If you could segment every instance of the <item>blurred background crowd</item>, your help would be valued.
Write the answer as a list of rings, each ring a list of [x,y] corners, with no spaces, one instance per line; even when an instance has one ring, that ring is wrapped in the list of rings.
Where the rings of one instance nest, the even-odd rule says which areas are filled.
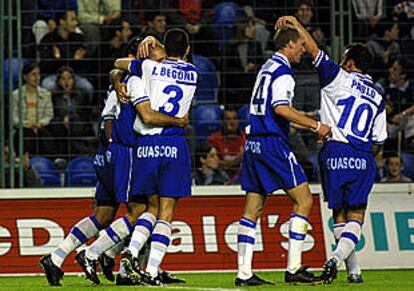
[[[312,34],[320,47],[338,61],[341,47],[351,41],[365,42],[376,56],[371,75],[382,90],[386,105],[388,138],[381,153],[377,157],[377,181],[396,182],[414,180],[414,87],[413,83],[414,57],[414,1],[384,0],[350,0],[346,1],[312,0],[250,0],[228,1],[208,0],[37,0],[21,2],[21,21],[14,20],[14,30],[5,30],[4,40],[8,41],[10,33],[15,34],[20,28],[22,69],[19,75],[17,38],[12,39],[13,53],[4,51],[3,78],[5,114],[12,114],[13,118],[6,118],[5,129],[10,128],[7,122],[12,120],[15,130],[22,123],[23,141],[14,133],[13,148],[9,147],[10,139],[5,140],[5,160],[7,164],[11,151],[17,152],[19,143],[23,142],[23,156],[14,162],[23,168],[23,187],[94,185],[92,158],[98,144],[97,133],[100,113],[109,83],[108,74],[116,58],[126,56],[127,42],[135,35],[152,35],[161,40],[167,28],[178,27],[188,30],[191,41],[191,61],[201,73],[187,133],[193,160],[193,182],[198,185],[227,185],[240,183],[239,173],[245,138],[244,128],[248,123],[248,105],[257,72],[268,57],[274,52],[271,41],[274,34],[274,24],[279,15],[295,15]],[[319,81],[309,55],[304,55],[300,63],[293,66],[296,76],[295,107],[317,119],[320,104]],[[317,158],[319,147],[313,135],[291,128],[290,143],[311,182],[319,181]],[[6,186],[11,172],[15,171],[17,180],[20,172],[6,167]],[[7,96],[12,90],[12,99]]]

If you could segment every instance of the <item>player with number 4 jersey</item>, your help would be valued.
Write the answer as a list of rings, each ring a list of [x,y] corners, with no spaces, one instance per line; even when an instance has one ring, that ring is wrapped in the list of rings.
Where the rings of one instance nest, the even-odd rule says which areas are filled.
[[[319,156],[323,190],[329,206],[333,211],[334,223],[334,235],[337,242],[337,247],[324,266],[323,278],[326,283],[331,283],[336,276],[337,269],[345,261],[348,273],[348,283],[362,283],[362,278],[355,251],[355,247],[361,236],[361,230],[367,205],[368,197],[373,185],[376,171],[376,165],[374,157],[387,137],[386,124],[386,115],[381,91],[377,88],[372,79],[367,73],[374,58],[365,44],[357,43],[346,46],[340,65],[335,64],[326,54],[318,48],[314,40],[303,26],[293,17],[286,16],[278,20],[276,27],[282,27],[286,25],[292,25],[299,30],[305,41],[306,49],[314,59],[313,63],[319,75],[321,90],[321,120],[332,127],[332,136],[324,145]]]
[[[322,140],[330,134],[330,127],[306,116],[293,108],[292,104],[295,82],[290,62],[298,63],[304,51],[303,40],[296,29],[285,27],[277,30],[274,39],[276,51],[272,57],[263,65],[258,74],[252,95],[250,106],[250,130],[246,130],[247,134],[242,166],[242,189],[247,192],[245,209],[238,228],[238,274],[235,282],[236,286],[253,286],[271,284],[252,273],[252,261],[255,238],[256,224],[264,208],[266,196],[279,189],[284,189],[294,203],[290,220],[289,238],[288,266],[285,275],[285,283],[317,283],[321,282],[320,278],[307,271],[307,267],[303,266],[301,262],[303,244],[309,224],[308,218],[312,209],[313,201],[305,175],[293,152],[288,145],[288,136],[291,122],[317,133]]]

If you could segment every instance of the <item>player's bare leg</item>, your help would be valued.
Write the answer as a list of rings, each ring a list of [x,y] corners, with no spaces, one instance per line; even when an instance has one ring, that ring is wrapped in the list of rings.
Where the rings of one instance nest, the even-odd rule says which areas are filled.
[[[361,283],[363,282],[360,265],[359,267],[356,251],[354,249],[350,254],[345,260],[346,267],[348,275],[348,283]],[[334,224],[333,229],[336,243],[338,243],[344,228],[348,219],[348,211],[345,209],[337,209],[333,211]],[[356,217],[359,221],[360,217]]]
[[[98,234],[99,230],[109,225],[115,215],[117,210],[117,206],[112,206],[107,205],[103,206],[97,206],[93,215],[84,218],[75,224],[65,239],[60,243],[56,249],[49,254],[41,258],[39,264],[46,274],[49,285],[54,286],[60,286],[60,281],[63,277],[63,272],[61,268],[65,258],[73,251],[88,240],[90,238]]]
[[[365,207],[360,209],[349,209],[347,212],[346,223],[342,230],[341,235],[336,248],[331,257],[325,262],[324,267],[324,271],[322,275],[324,279],[325,283],[330,284],[336,278],[337,270],[341,265],[351,254],[351,253],[355,253],[355,247],[358,242],[360,238],[365,214]],[[360,276],[359,281],[355,283],[362,283],[362,279]],[[355,278],[356,281],[359,278]]]
[[[247,193],[246,198],[245,207],[242,218],[240,219],[238,229],[238,273],[235,282],[235,286],[256,286],[270,284],[274,284],[264,280],[252,273],[252,263],[254,248],[256,225],[257,221],[260,217],[264,209],[267,196],[256,193]]]
[[[288,266],[285,275],[285,283],[308,283],[312,284],[323,282],[320,278],[307,271],[307,267],[302,266],[302,256],[303,242],[304,242],[309,224],[308,218],[313,206],[313,199],[307,181],[293,188],[286,191],[293,203],[293,207],[290,220],[289,237]]]

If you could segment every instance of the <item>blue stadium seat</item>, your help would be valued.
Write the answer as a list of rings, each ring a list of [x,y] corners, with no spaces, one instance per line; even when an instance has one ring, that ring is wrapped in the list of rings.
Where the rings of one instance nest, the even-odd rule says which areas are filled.
[[[250,115],[249,110],[250,108],[249,104],[245,104],[247,105],[244,105],[238,109],[237,113],[239,121],[239,129],[242,130],[249,124],[249,119]]]
[[[222,110],[220,105],[214,104],[201,104],[196,107],[193,113],[194,126],[197,137],[197,144],[199,145],[203,143],[211,134],[219,130],[221,126]]]
[[[10,59],[5,59],[3,65],[3,74],[4,80],[3,78],[4,91],[7,92],[9,87],[9,62],[11,63],[11,67],[13,75],[13,90],[17,88],[18,76],[19,76],[18,67],[18,60],[17,58],[14,58]],[[22,67],[28,63],[28,59],[22,59]]]
[[[195,102],[201,102],[205,101],[210,102],[217,102],[217,95],[218,81],[216,68],[212,61],[208,58],[200,55],[192,55],[193,62],[199,72],[199,76],[197,84],[197,90],[195,94]]]
[[[95,186],[97,180],[96,175],[93,164],[93,159],[90,157],[77,157],[70,161],[66,170],[66,176],[65,174],[66,182],[66,186]]]
[[[412,179],[414,182],[414,153],[410,152],[402,152],[401,155],[401,157],[403,161],[404,167],[403,174],[408,177]]]
[[[215,29],[217,37],[219,40],[222,46],[226,41],[232,37],[233,25],[237,18],[245,15],[244,11],[241,6],[233,2],[224,2],[219,4],[214,7],[215,15]]]
[[[38,173],[43,183],[43,186],[48,187],[60,187],[61,185],[60,175],[58,171],[56,169],[53,161],[47,158],[41,157],[30,158],[30,163],[32,166]]]

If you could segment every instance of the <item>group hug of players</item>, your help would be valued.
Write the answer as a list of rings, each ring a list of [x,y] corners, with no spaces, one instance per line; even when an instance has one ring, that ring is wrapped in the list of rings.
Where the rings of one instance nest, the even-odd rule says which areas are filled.
[[[292,15],[278,18],[274,39],[275,51],[258,72],[250,103],[250,122],[246,130],[247,138],[243,154],[241,187],[246,193],[245,208],[238,227],[238,270],[235,286],[253,286],[274,284],[259,277],[252,272],[252,264],[256,225],[264,208],[267,195],[282,188],[291,199],[293,204],[289,230],[289,247],[285,283],[330,284],[336,277],[338,267],[346,263],[349,283],[362,283],[362,277],[354,247],[359,241],[369,193],[375,178],[375,155],[386,138],[385,111],[381,93],[367,73],[373,58],[367,47],[358,43],[351,44],[344,51],[340,65],[335,64],[317,45],[305,28]],[[40,265],[46,274],[49,285],[58,286],[63,277],[62,264],[68,255],[92,237],[100,235],[94,242],[76,255],[76,261],[82,268],[87,278],[95,284],[101,284],[96,271],[98,263],[107,279],[114,281],[113,269],[116,255],[122,251],[120,267],[116,280],[116,285],[156,285],[185,282],[159,268],[170,243],[174,210],[180,198],[191,196],[191,164],[188,146],[183,136],[185,127],[188,123],[188,114],[197,85],[198,74],[196,67],[186,61],[190,49],[187,32],[180,29],[170,29],[166,33],[162,44],[152,37],[143,38],[136,37],[130,42],[128,58],[118,59],[110,76],[112,83],[102,112],[101,143],[94,161],[98,180],[95,199],[96,203],[94,214],[77,222],[57,248],[40,260]],[[315,275],[302,264],[302,250],[308,227],[313,201],[305,174],[287,143],[290,125],[313,131],[323,145],[319,158],[324,195],[334,216],[334,233],[337,244],[332,256],[324,263],[322,275]],[[321,90],[321,121],[317,121],[292,108],[295,84],[294,74],[289,64],[299,62],[305,50],[313,57],[313,64],[319,75]],[[114,220],[119,203],[125,203],[128,211],[124,216]]]

